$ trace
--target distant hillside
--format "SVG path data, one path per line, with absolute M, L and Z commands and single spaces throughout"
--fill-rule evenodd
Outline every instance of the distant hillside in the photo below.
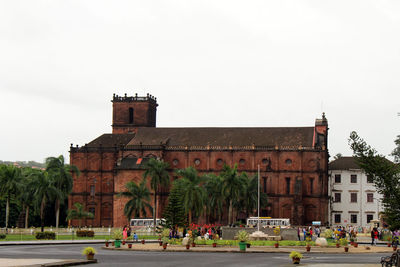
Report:
M 0 164 L 15 165 L 15 166 L 26 167 L 40 168 L 44 168 L 46 167 L 44 163 L 41 163 L 33 161 L 27 161 L 29 162 L 23 161 L 18 161 L 14 162 L 10 161 L 1 161 L 0 159 Z

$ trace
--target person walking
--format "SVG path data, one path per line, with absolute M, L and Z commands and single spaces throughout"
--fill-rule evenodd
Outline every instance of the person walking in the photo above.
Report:
M 126 224 L 123 228 L 123 241 L 126 241 L 128 237 L 128 230 Z
M 377 245 L 377 241 L 378 239 L 379 233 L 376 227 L 375 226 L 371 232 L 371 238 L 372 240 L 371 245 Z

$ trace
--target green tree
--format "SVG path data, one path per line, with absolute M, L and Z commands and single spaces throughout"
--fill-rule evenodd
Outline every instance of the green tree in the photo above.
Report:
M 210 174 L 208 175 L 207 176 L 206 181 L 204 185 L 208 198 L 206 202 L 207 210 L 207 212 L 211 218 L 217 219 L 221 222 L 222 218 L 224 199 L 225 199 L 222 193 L 222 178 L 219 176 L 214 175 L 216 174 Z
M 394 160 L 396 163 L 400 163 L 400 135 L 398 135 L 394 142 L 395 142 L 396 147 L 395 148 L 392 152 L 391 155 L 394 156 Z
M 366 143 L 356 132 L 351 132 L 349 140 L 349 144 L 359 165 L 365 172 L 368 175 L 372 178 L 378 192 L 383 195 L 382 203 L 384 207 L 384 213 L 385 221 L 389 224 L 391 229 L 400 229 L 400 168 L 398 164 L 395 164 L 387 159 Z M 397 146 L 393 153 L 400 151 L 398 139 L 395 142 Z
M 31 203 L 33 203 L 35 199 L 35 197 L 34 192 L 35 194 L 34 188 L 30 185 L 32 185 L 32 178 L 30 175 L 32 171 L 32 168 L 27 167 L 22 169 L 23 176 L 21 186 L 21 191 L 19 195 L 19 200 L 23 209 L 25 210 L 25 222 L 24 224 L 25 228 L 28 228 L 29 216 L 30 209 Z
M 233 209 L 233 205 L 235 200 L 240 198 L 243 193 L 244 185 L 243 179 L 241 179 L 238 173 L 237 168 L 237 164 L 235 164 L 233 168 L 225 164 L 222 169 L 221 173 L 222 181 L 222 193 L 225 197 L 226 203 L 229 208 L 228 211 L 228 224 L 232 224 Z
M 127 191 L 121 193 L 117 196 L 122 197 L 126 197 L 129 199 L 124 208 L 124 213 L 129 222 L 132 217 L 132 213 L 136 219 L 139 217 L 141 212 L 143 216 L 147 216 L 147 209 L 152 212 L 153 208 L 149 202 L 151 201 L 150 192 L 146 185 L 147 181 L 146 179 L 143 179 L 139 185 L 138 185 L 132 181 L 128 182 L 125 186 Z
M 169 164 L 160 160 L 152 158 L 144 164 L 145 171 L 143 174 L 143 178 L 150 176 L 151 180 L 150 181 L 151 188 L 154 192 L 154 203 L 153 214 L 154 232 L 156 228 L 157 203 L 160 187 L 168 187 L 170 180 L 169 174 L 167 170 L 169 168 Z
M 50 157 L 46 159 L 46 170 L 51 174 L 54 179 L 55 187 L 59 192 L 55 199 L 56 223 L 56 228 L 58 229 L 59 224 L 60 208 L 60 204 L 63 204 L 68 197 L 68 195 L 72 192 L 73 180 L 72 174 L 74 173 L 77 176 L 81 175 L 77 167 L 73 165 L 69 165 L 64 163 L 64 158 L 61 154 L 59 157 Z
M 240 205 L 244 210 L 246 214 L 247 218 L 248 218 L 250 214 L 257 210 L 258 202 L 258 177 L 259 176 L 255 175 L 250 178 L 249 179 L 247 173 L 243 173 L 242 172 L 241 177 L 245 186 L 242 197 L 241 198 Z M 263 192 L 260 189 L 260 208 L 263 207 L 267 206 L 267 194 Z
M 182 198 L 185 211 L 188 215 L 188 219 L 189 225 L 191 224 L 193 215 L 200 216 L 204 208 L 204 203 L 206 195 L 205 190 L 202 185 L 205 181 L 205 179 L 199 176 L 195 168 L 191 167 L 175 171 L 177 175 L 182 177 L 180 182 L 182 186 Z
M 165 226 L 171 229 L 176 229 L 176 227 L 183 227 L 186 225 L 186 221 L 185 210 L 183 204 L 183 196 L 182 194 L 184 186 L 181 179 L 175 180 L 172 186 L 168 199 L 168 203 L 164 211 L 163 216 L 165 220 Z
M 0 195 L 6 199 L 6 213 L 5 224 L 6 230 L 8 227 L 10 207 L 10 200 L 18 195 L 20 191 L 22 176 L 21 169 L 10 165 L 0 165 Z
M 36 208 L 40 209 L 41 229 L 42 233 L 44 231 L 45 219 L 45 212 L 46 204 L 50 201 L 54 200 L 56 197 L 60 197 L 59 193 L 60 194 L 55 185 L 54 179 L 47 171 L 37 170 L 32 170 L 30 175 L 31 181 L 30 185 L 34 190 Z
M 67 212 L 67 218 L 65 219 L 69 220 L 78 219 L 78 228 L 81 229 L 82 219 L 88 218 L 92 218 L 94 217 L 93 213 L 85 211 L 83 207 L 83 205 L 78 202 L 77 201 L 74 205 L 75 209 L 69 209 Z

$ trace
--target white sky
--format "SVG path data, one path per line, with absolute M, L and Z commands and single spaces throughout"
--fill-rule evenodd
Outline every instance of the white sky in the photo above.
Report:
M 2 125 L 0 133 L 0 160 L 34 160 L 42 162 L 46 157 L 63 154 L 67 159 L 70 143 L 84 145 L 102 134 L 111 132 L 112 107 L 110 102 L 113 93 L 133 95 L 150 93 L 158 98 L 157 125 L 161 127 L 228 126 L 264 127 L 285 126 L 313 126 L 315 120 L 325 110 L 329 125 L 329 149 L 332 157 L 336 154 L 351 155 L 347 140 L 351 131 L 355 130 L 382 154 L 388 155 L 394 147 L 394 140 L 400 132 L 400 105 L 400 2 L 380 0 L 340 1 L 281 1 L 184 0 L 180 1 L 99 1 L 61 1 L 5 0 L 0 2 L 0 115 Z

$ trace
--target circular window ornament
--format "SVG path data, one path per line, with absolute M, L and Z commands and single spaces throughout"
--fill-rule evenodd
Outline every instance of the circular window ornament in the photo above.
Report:
M 195 159 L 194 162 L 196 166 L 200 165 L 201 162 L 200 159 Z
M 262 164 L 267 165 L 268 164 L 268 160 L 269 159 L 265 158 L 263 159 L 262 160 Z
M 173 162 L 172 162 L 174 166 L 177 166 L 179 164 L 179 160 L 178 159 L 174 159 Z
M 217 164 L 221 166 L 222 164 L 223 166 L 223 162 L 224 163 L 222 159 L 217 159 Z
M 292 160 L 290 159 L 286 159 L 285 163 L 288 165 L 291 165 L 292 164 Z
M 245 164 L 245 160 L 244 159 L 240 159 L 239 162 L 240 165 L 244 165 Z

